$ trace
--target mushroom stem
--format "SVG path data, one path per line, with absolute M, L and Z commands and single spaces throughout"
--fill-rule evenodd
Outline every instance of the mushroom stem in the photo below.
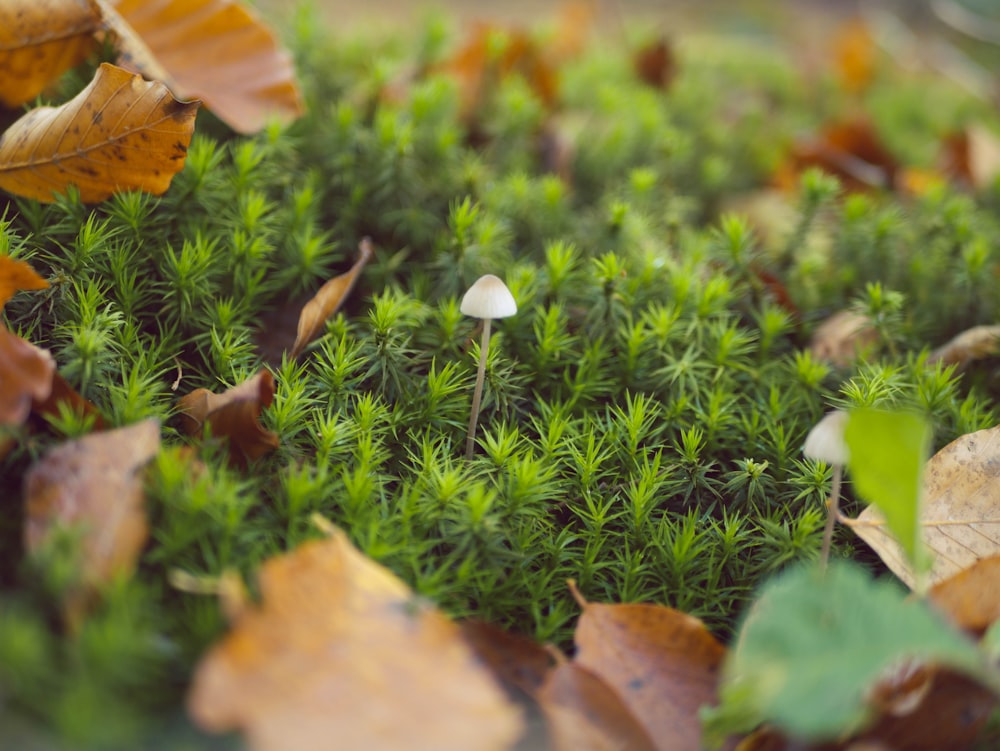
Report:
M 483 321 L 483 329 L 478 367 L 469 423 L 466 447 L 466 458 L 470 460 L 473 455 L 475 444 L 475 436 L 484 382 L 486 364 L 489 346 L 491 327 L 491 319 L 486 317 Z
M 822 570 L 826 569 L 829 559 L 835 522 L 839 516 L 839 499 L 842 474 L 842 464 L 834 464 L 833 469 L 832 485 L 830 497 L 827 502 L 828 514 L 824 531 L 820 556 L 820 565 Z

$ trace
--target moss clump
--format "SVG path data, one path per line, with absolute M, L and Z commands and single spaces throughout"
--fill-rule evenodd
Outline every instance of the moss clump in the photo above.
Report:
M 310 114 L 289 128 L 237 139 L 208 124 L 195 136 L 185 169 L 163 197 L 125 193 L 91 208 L 69 194 L 51 206 L 3 198 L 0 251 L 29 261 L 54 283 L 48 291 L 17 296 L 4 310 L 10 328 L 52 351 L 63 375 L 116 425 L 158 416 L 167 445 L 147 476 L 152 539 L 135 579 L 108 587 L 102 604 L 76 636 L 60 632 L 55 597 L 72 558 L 73 543 L 26 561 L 22 554 L 20 482 L 27 465 L 55 443 L 90 428 L 71 412 L 29 435 L 0 464 L 0 486 L 7 488 L 0 538 L 0 687 L 8 711 L 46 725 L 71 745 L 126 747 L 154 734 L 198 747 L 201 742 L 176 714 L 193 662 L 225 626 L 214 600 L 171 590 L 171 569 L 209 578 L 232 568 L 250 575 L 262 560 L 318 534 L 307 520 L 316 511 L 347 530 L 355 543 L 455 616 L 475 615 L 544 640 L 566 641 L 577 609 L 564 583 L 572 577 L 590 600 L 662 602 L 696 614 L 725 636 L 762 576 L 819 551 L 830 468 L 800 456 L 807 430 L 832 406 L 907 405 L 931 416 L 939 442 L 994 423 L 997 385 L 990 361 L 965 376 L 926 364 L 922 352 L 969 325 L 996 322 L 998 302 L 988 289 L 997 267 L 996 190 L 973 196 L 942 187 L 917 200 L 884 194 L 846 197 L 831 178 L 807 172 L 796 202 L 799 220 L 784 236 L 761 239 L 744 217 L 719 213 L 727 195 L 765 184 L 796 128 L 816 120 L 809 90 L 782 56 L 755 46 L 738 61 L 723 48 L 704 45 L 684 56 L 672 89 L 651 90 L 634 77 L 624 50 L 587 53 L 562 69 L 562 121 L 575 142 L 572 183 L 550 172 L 544 145 L 553 114 L 522 77 L 504 78 L 485 104 L 475 146 L 456 83 L 432 73 L 394 100 L 379 95 L 385 82 L 413 60 L 432 61 L 445 43 L 435 26 L 420 40 L 345 42 L 324 38 L 304 21 L 295 41 Z M 275 311 L 346 268 L 359 238 L 368 235 L 378 249 L 347 306 L 300 359 L 270 362 L 279 389 L 263 423 L 280 436 L 280 449 L 242 471 L 227 466 L 223 452 L 206 449 L 207 471 L 192 476 L 182 452 L 172 385 L 219 390 L 251 376 L 262 364 L 258 342 L 281 323 Z M 473 322 L 457 310 L 462 292 L 482 273 L 502 274 L 519 304 L 518 316 L 494 323 L 477 456 L 462 458 L 476 363 Z M 827 313 L 852 304 L 874 319 L 883 356 L 838 370 L 804 348 L 812 329 Z M 918 119 L 900 141 L 935 137 L 932 125 Z M 784 280 L 790 299 L 776 297 L 760 270 Z

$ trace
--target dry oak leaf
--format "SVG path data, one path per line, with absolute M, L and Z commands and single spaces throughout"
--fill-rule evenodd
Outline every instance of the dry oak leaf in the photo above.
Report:
M 483 750 L 510 748 L 522 730 L 520 715 L 467 645 L 457 625 L 417 597 L 398 577 L 360 553 L 341 530 L 332 528 L 330 538 L 306 543 L 292 552 L 266 560 L 259 574 L 261 601 L 238 614 L 227 637 L 210 649 L 197 666 L 187 703 L 190 716 L 204 730 L 218 732 L 241 729 L 254 751 L 328 751 L 332 749 Z
M 980 635 L 994 623 L 1000 619 L 1000 555 L 994 555 L 977 561 L 970 566 L 951 577 L 937 583 L 930 591 L 928 596 L 933 605 L 964 630 Z
M 100 11 L 92 0 L 4 0 L 0 5 L 0 103 L 9 108 L 17 107 L 34 98 L 62 73 L 81 62 L 97 45 L 94 33 L 101 25 Z
M 158 194 L 167 190 L 174 174 L 183 167 L 193 131 L 198 102 L 178 102 L 161 83 L 143 81 L 141 77 L 104 62 L 99 68 L 92 82 L 72 100 L 59 107 L 40 107 L 32 110 L 13 124 L 0 138 L 0 188 L 15 194 L 48 202 L 71 185 L 78 187 L 83 202 L 99 202 L 117 192 L 138 189 Z
M 326 282 L 303 308 L 299 316 L 296 338 L 291 351 L 291 357 L 297 357 L 301 352 L 320 332 L 329 318 L 341 307 L 353 288 L 362 270 L 374 253 L 371 241 L 367 236 L 359 244 L 359 256 L 349 271 Z
M 266 370 L 261 370 L 258 374 L 220 394 L 216 394 L 204 388 L 198 389 L 182 397 L 178 403 L 183 419 L 183 428 L 190 435 L 201 435 L 207 422 L 212 436 L 225 438 L 229 440 L 231 458 L 235 461 L 254 460 L 278 447 L 279 441 L 276 434 L 263 428 L 258 421 L 261 411 L 272 403 L 275 391 L 275 386 L 272 374 Z
M 235 0 L 100 0 L 108 26 L 118 39 L 119 65 L 165 83 L 180 98 L 202 100 L 213 113 L 238 133 L 259 132 L 273 118 L 286 123 L 298 118 L 304 111 L 291 56 L 280 46 L 273 33 L 253 11 Z
M 946 365 L 957 364 L 963 366 L 974 360 L 980 359 L 997 354 L 1000 349 L 1000 325 L 980 325 L 966 330 L 957 335 L 946 343 L 932 352 L 928 358 L 928 364 L 932 364 L 940 361 Z
M 538 694 L 538 700 L 546 718 L 553 749 L 557 751 L 656 751 L 658 747 L 616 693 L 594 673 L 574 662 L 565 661 L 549 673 Z M 668 743 L 664 748 L 679 748 Z
M 142 469 L 158 452 L 160 443 L 159 422 L 152 418 L 130 426 L 104 432 L 97 432 L 56 447 L 30 468 L 25 477 L 25 548 L 30 551 L 38 549 L 58 527 L 79 526 L 83 532 L 80 580 L 85 589 L 90 589 L 122 573 L 131 573 L 147 538 L 148 528 L 144 504 Z
M 553 666 L 553 656 L 544 646 L 525 636 L 508 632 L 492 624 L 475 620 L 466 620 L 459 623 L 464 638 L 482 662 L 491 669 L 494 676 L 509 693 L 516 695 L 520 693 L 528 697 L 534 697 Z
M 923 535 L 927 547 L 934 555 L 934 564 L 927 581 L 932 585 L 954 576 L 984 558 L 1000 554 L 1000 426 L 961 436 L 943 448 L 928 461 L 924 474 Z M 842 519 L 856 534 L 868 543 L 891 570 L 912 589 L 915 583 L 914 572 L 898 544 L 888 531 L 880 514 L 874 506 L 870 506 L 855 519 Z
M 841 367 L 848 366 L 878 343 L 878 335 L 867 316 L 851 310 L 841 310 L 827 318 L 815 329 L 808 350 L 816 359 Z
M 701 726 L 698 716 L 699 707 L 718 702 L 717 691 L 718 672 L 726 650 L 708 631 L 700 620 L 677 610 L 652 604 L 588 604 L 570 581 L 571 591 L 583 610 L 574 634 L 576 648 L 575 663 L 591 671 L 615 691 L 659 748 L 677 751 L 701 749 Z
M 0 428 L 9 428 L 21 425 L 27 419 L 33 403 L 45 401 L 51 393 L 53 377 L 55 373 L 55 363 L 50 353 L 31 344 L 0 326 Z M 0 432 L 0 459 L 4 456 L 13 444 L 13 438 Z

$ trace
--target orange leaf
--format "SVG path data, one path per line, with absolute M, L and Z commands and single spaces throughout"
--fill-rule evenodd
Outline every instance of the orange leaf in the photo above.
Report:
M 242 729 L 254 751 L 326 751 L 331 748 L 358 749 L 508 749 L 521 731 L 521 718 L 467 646 L 457 625 L 414 595 L 404 583 L 386 569 L 361 554 L 342 531 L 333 528 L 329 539 L 308 542 L 291 553 L 266 560 L 259 574 L 261 601 L 238 614 L 230 634 L 208 651 L 196 668 L 187 710 L 199 727 L 214 732 Z
M 610 605 L 585 602 L 571 581 L 573 594 L 583 609 L 574 636 L 577 651 L 574 662 L 590 670 L 613 689 L 660 748 L 683 749 L 699 749 L 701 742 L 701 727 L 697 712 L 701 706 L 717 702 L 717 674 L 726 650 L 708 631 L 700 620 L 674 609 L 651 604 L 628 604 Z
M 35 399 L 32 406 L 34 411 L 41 416 L 55 416 L 59 414 L 59 404 L 64 403 L 68 404 L 72 411 L 76 414 L 93 418 L 93 429 L 102 431 L 105 427 L 103 417 L 96 406 L 77 392 L 59 373 L 55 371 L 51 380 L 51 389 L 47 397 L 43 399 Z
M 73 592 L 67 606 L 72 616 L 95 587 L 122 573 L 131 574 L 148 534 L 141 469 L 159 450 L 160 437 L 158 420 L 151 419 L 111 431 L 94 433 L 55 448 L 29 469 L 25 481 L 26 519 L 24 533 L 26 550 L 32 551 L 41 547 L 58 527 L 79 526 L 83 534 L 80 581 L 84 591 Z
M 198 104 L 177 102 L 162 84 L 146 82 L 139 77 L 109 64 L 102 64 L 91 83 L 74 99 L 59 107 L 37 107 L 11 126 L 0 141 L 0 189 L 50 203 L 55 193 L 63 192 L 71 185 L 78 186 L 83 202 L 99 202 L 119 191 L 138 189 L 160 194 L 167 189 L 174 174 L 183 167 Z
M 616 751 L 623 748 L 632 751 L 654 751 L 658 748 L 619 697 L 603 680 L 589 670 L 574 662 L 565 662 L 550 672 L 539 693 L 539 703 L 547 720 L 553 748 L 557 751 Z M 669 740 L 663 748 L 684 748 Z
M 0 102 L 10 108 L 17 107 L 37 96 L 51 82 L 67 70 L 81 62 L 97 46 L 93 33 L 100 27 L 100 12 L 91 0 L 15 0 L 0 3 Z
M 37 274 L 28 263 L 16 260 L 8 256 L 0 256 L 0 310 L 16 292 L 23 290 L 38 290 L 47 288 L 49 285 L 47 281 Z
M 272 117 L 284 122 L 292 121 L 302 114 L 303 106 L 295 78 L 291 56 L 281 48 L 274 35 L 253 11 L 234 0 L 119 0 L 110 3 L 100 0 L 109 25 L 119 38 L 120 65 L 164 81 L 180 98 L 199 98 L 225 123 L 242 134 L 260 131 Z
M 273 376 L 268 370 L 262 370 L 258 374 L 220 394 L 216 394 L 204 388 L 195 390 L 179 399 L 179 408 L 183 415 L 184 429 L 190 434 L 201 434 L 205 424 L 209 424 L 212 436 L 228 438 L 230 445 L 230 456 L 234 461 L 255 460 L 279 446 L 277 435 L 264 429 L 258 421 L 262 409 L 272 403 L 275 390 Z
M 850 92 L 861 92 L 868 88 L 874 77 L 876 61 L 876 50 L 875 43 L 865 23 L 858 19 L 854 19 L 841 27 L 834 39 L 836 66 L 839 78 L 844 89 Z
M 33 402 L 46 400 L 51 392 L 55 363 L 49 352 L 38 348 L 0 326 L 0 402 L 0 426 L 13 427 L 20 425 L 27 419 Z M 0 437 L 0 457 L 10 448 L 11 440 Z
M 977 634 L 983 633 L 987 628 L 1000 619 L 1000 555 L 995 555 L 977 561 L 970 566 L 951 577 L 936 584 L 929 592 L 930 601 L 962 628 Z
M 361 271 L 373 255 L 373 248 L 370 238 L 364 238 L 359 245 L 359 257 L 349 271 L 326 282 L 303 308 L 300 314 L 296 338 L 291 351 L 291 357 L 297 357 L 306 345 L 316 337 L 327 321 L 342 305 L 353 288 Z

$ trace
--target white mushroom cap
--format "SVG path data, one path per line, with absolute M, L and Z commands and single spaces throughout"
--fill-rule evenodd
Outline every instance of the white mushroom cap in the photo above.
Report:
M 459 308 L 462 314 L 481 319 L 495 319 L 508 317 L 514 315 L 517 311 L 516 301 L 503 281 L 490 273 L 479 278 L 464 295 Z
M 849 459 L 850 453 L 844 437 L 848 413 L 842 410 L 835 410 L 825 415 L 812 429 L 807 436 L 803 448 L 803 453 L 806 457 L 822 461 L 832 465 L 846 465 Z

